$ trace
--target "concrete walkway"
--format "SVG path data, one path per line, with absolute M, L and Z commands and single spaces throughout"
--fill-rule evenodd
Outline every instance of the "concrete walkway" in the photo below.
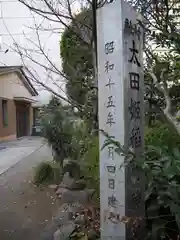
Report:
M 23 138 L 20 140 L 5 143 L 1 143 L 0 146 L 0 174 L 2 174 L 3 173 L 16 164 L 24 158 L 26 157 L 41 147 L 44 143 L 43 144 L 43 139 L 37 137 L 33 138 Z
M 59 203 L 56 203 L 55 196 L 52 190 L 46 187 L 42 188 L 38 188 L 33 185 L 32 182 L 34 171 L 34 167 L 42 161 L 47 161 L 52 159 L 52 155 L 51 151 L 47 145 L 43 143 L 41 138 L 34 138 L 30 139 L 23 139 L 19 141 L 11 142 L 6 145 L 6 149 L 0 150 L 1 172 L 6 171 L 0 175 L 0 239 L 5 240 L 19 240 L 23 239 L 30 240 L 39 240 L 39 236 L 48 222 L 52 220 L 52 216 L 56 213 Z M 3 162 L 8 161 L 8 164 Z

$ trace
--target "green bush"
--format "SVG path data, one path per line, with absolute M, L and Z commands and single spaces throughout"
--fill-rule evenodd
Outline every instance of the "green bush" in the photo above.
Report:
M 71 141 L 72 143 L 73 129 L 73 125 L 69 118 L 66 115 L 66 114 L 62 108 L 62 106 L 59 106 L 55 108 L 54 107 L 53 111 L 45 115 L 42 119 L 42 123 L 44 130 L 44 136 L 47 140 L 49 144 L 52 148 L 56 155 L 57 156 L 56 161 L 60 163 L 62 168 L 64 158 L 68 158 L 72 151 L 72 146 Z
M 180 142 L 180 136 L 175 132 L 167 125 L 163 124 L 157 124 L 154 128 L 146 129 L 145 142 L 146 143 L 145 150 L 145 160 L 140 158 L 135 161 L 132 152 L 132 161 L 128 164 L 133 164 L 133 167 L 137 167 L 145 174 L 146 180 L 145 198 L 147 226 L 149 231 L 149 236 L 145 239 L 157 240 L 162 239 L 166 240 L 173 239 L 178 239 L 180 228 L 180 150 L 179 146 Z M 104 147 L 112 143 L 116 148 L 117 153 L 125 152 L 120 144 L 112 139 L 108 139 L 105 143 Z
M 177 239 L 177 233 L 180 229 L 180 165 L 180 152 L 177 148 L 171 150 L 168 154 L 167 149 L 168 148 L 147 146 L 146 157 L 146 161 L 142 164 L 141 162 L 140 166 L 144 172 L 146 176 L 146 181 L 147 183 L 145 195 L 146 205 L 146 211 L 148 227 L 151 230 L 150 233 L 149 239 L 165 239 Z M 152 158 L 152 156 L 156 156 L 156 159 Z
M 39 185 L 53 182 L 54 183 L 59 183 L 61 177 L 60 166 L 61 165 L 51 162 L 42 162 L 35 168 L 34 179 L 34 183 L 35 185 Z
M 176 132 L 166 124 L 158 123 L 153 127 L 151 128 L 147 128 L 145 132 L 145 144 L 148 145 L 158 146 L 161 147 L 166 148 L 171 151 L 174 147 L 176 148 L 180 148 L 180 137 L 177 132 Z
M 145 139 L 146 148 L 145 157 L 145 161 L 142 166 L 144 173 L 145 171 L 147 185 L 146 188 L 146 212 L 148 220 L 148 227 L 151 231 L 150 232 L 150 239 L 177 239 L 177 233 L 180 229 L 180 200 L 180 155 L 180 137 L 168 124 L 157 123 L 154 127 L 146 130 Z
M 87 152 L 89 145 L 89 144 L 91 141 L 91 139 L 88 133 L 87 123 L 83 122 L 84 121 L 74 124 L 74 127 L 72 132 L 71 147 L 71 151 L 69 154 L 69 158 L 73 160 L 80 160 L 85 153 Z
M 93 138 L 89 144 L 88 148 L 86 152 L 82 158 L 83 163 L 85 164 L 83 173 L 87 181 L 88 187 L 93 188 L 96 190 L 96 195 L 95 193 L 96 199 L 99 199 L 99 183 L 100 185 L 99 176 L 99 141 L 97 136 Z

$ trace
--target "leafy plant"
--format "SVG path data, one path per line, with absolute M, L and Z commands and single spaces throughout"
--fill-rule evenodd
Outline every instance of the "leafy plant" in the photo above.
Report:
M 164 239 L 177 239 L 177 233 L 180 228 L 180 178 L 180 152 L 177 148 L 172 150 L 169 155 L 166 148 L 148 146 L 146 150 L 145 158 L 146 161 L 141 166 L 146 175 L 146 179 L 147 185 L 145 195 L 146 207 L 146 212 L 148 221 L 148 225 L 151 229 L 152 239 L 160 239 L 160 237 L 164 236 Z M 154 154 L 155 159 L 151 158 Z
M 48 143 L 52 148 L 56 155 L 56 161 L 60 162 L 62 168 L 63 164 L 63 160 L 68 157 L 71 154 L 72 150 L 72 143 L 71 145 L 73 135 L 73 131 L 74 131 L 71 117 L 69 115 L 64 109 L 61 103 L 58 104 L 58 106 L 56 102 L 56 105 L 51 106 L 52 104 L 45 109 L 45 113 L 42 119 L 42 123 L 44 130 L 44 137 L 47 139 Z
M 51 165 L 47 162 L 43 162 L 39 164 L 35 170 L 34 181 L 35 184 L 38 185 L 39 185 L 45 182 L 49 182 L 49 181 L 53 180 L 54 175 L 53 173 L 53 169 Z
M 96 192 L 95 196 L 97 200 L 98 199 L 99 199 L 99 161 L 99 141 L 97 136 L 93 138 L 92 139 L 90 143 L 89 141 L 89 145 L 88 148 L 86 152 L 82 158 L 82 162 L 84 163 L 84 172 L 83 170 L 84 175 L 87 180 L 88 187 L 93 188 L 91 187 L 95 188 Z
M 80 120 L 75 123 L 74 122 L 74 126 L 72 130 L 72 134 L 71 145 L 72 149 L 70 153 L 69 152 L 69 157 L 74 160 L 80 160 L 80 159 L 84 154 L 87 150 L 88 148 L 88 144 L 90 140 L 90 137 L 88 131 L 87 124 L 83 121 Z
M 178 134 L 167 124 L 162 124 L 161 122 L 157 122 L 153 127 L 149 128 L 146 129 L 145 138 L 145 143 L 146 145 L 150 145 L 162 147 L 167 147 L 169 151 L 174 148 L 180 148 L 180 138 Z
M 127 157 L 124 164 L 127 166 L 132 164 L 136 167 L 143 171 L 146 177 L 146 184 L 145 197 L 147 224 L 149 230 L 148 239 L 178 239 L 180 227 L 180 159 L 180 150 L 177 148 L 171 148 L 165 144 L 163 147 L 162 143 L 166 143 L 170 141 L 170 137 L 168 137 L 167 132 L 167 127 L 163 126 L 164 131 L 155 131 L 156 134 L 150 135 L 146 140 L 155 144 L 157 146 L 146 145 L 145 151 L 145 155 L 134 161 L 134 154 L 131 150 L 125 151 L 123 147 L 119 142 L 112 139 L 108 137 L 108 135 L 104 133 L 107 138 L 103 147 L 104 148 L 111 144 L 115 146 L 115 151 L 119 154 L 123 154 Z M 161 134 L 162 138 L 157 139 L 153 137 Z
M 59 164 L 58 164 L 54 162 L 42 162 L 35 168 L 34 179 L 34 183 L 35 185 L 39 185 L 48 183 L 52 182 L 59 183 L 61 176 L 60 168 Z

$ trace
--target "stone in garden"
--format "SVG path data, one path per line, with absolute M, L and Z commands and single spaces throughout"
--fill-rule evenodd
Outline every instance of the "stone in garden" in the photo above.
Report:
M 84 209 L 84 208 L 81 204 L 77 203 L 72 204 L 64 203 L 58 210 L 58 211 L 55 217 L 54 216 L 54 220 L 60 227 L 61 223 L 65 224 L 67 222 L 73 220 L 73 216 L 78 212 Z
M 58 228 L 62 227 L 62 225 L 70 225 L 68 224 L 72 223 L 73 217 L 76 213 L 77 212 L 83 210 L 84 207 L 80 204 L 76 202 L 72 204 L 70 204 L 64 203 L 58 210 L 58 211 L 52 221 L 44 230 L 42 234 L 40 239 L 43 240 L 52 240 L 55 232 Z
M 76 183 L 75 182 L 76 180 L 70 176 L 69 172 L 66 172 L 63 177 L 61 184 L 60 183 L 59 187 L 66 188 L 71 188 L 72 185 Z
M 74 230 L 75 230 L 76 226 L 73 222 L 69 222 L 71 223 L 64 225 L 61 227 L 54 233 L 53 240 L 67 240 Z
M 53 191 L 57 191 L 58 187 L 58 185 L 56 184 L 51 184 L 53 185 L 49 185 L 49 188 L 55 190 Z
M 86 219 L 84 215 L 81 214 L 79 215 L 75 218 L 74 223 L 77 224 L 81 225 L 85 224 Z
M 53 240 L 60 240 L 60 235 L 61 233 L 59 228 L 54 234 L 53 236 Z
M 56 194 L 59 198 L 60 197 L 62 196 L 64 192 L 68 191 L 68 189 L 59 187 L 56 192 Z
M 64 202 L 69 203 L 78 202 L 82 204 L 86 204 L 89 203 L 95 191 L 96 190 L 90 189 L 84 189 L 86 190 L 74 191 L 71 190 L 63 191 L 62 194 L 59 194 L 60 199 Z
M 80 166 L 78 162 L 79 161 L 68 160 L 64 160 L 63 168 L 63 172 L 64 174 L 68 172 L 72 178 L 79 179 L 80 175 Z
M 46 227 L 40 237 L 40 240 L 52 240 L 53 238 L 54 233 L 57 229 L 56 223 L 55 225 L 53 221 L 51 224 Z
M 86 181 L 84 179 L 80 179 L 78 180 L 72 184 L 69 188 L 71 190 L 84 190 L 86 187 Z

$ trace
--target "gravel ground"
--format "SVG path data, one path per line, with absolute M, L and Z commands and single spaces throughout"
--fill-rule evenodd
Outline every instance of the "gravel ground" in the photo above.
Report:
M 40 145 L 37 138 L 36 140 L 30 142 L 24 143 L 25 145 L 30 144 L 39 144 L 37 148 L 35 152 L 24 158 L 18 163 L 12 167 L 7 171 L 4 174 L 0 175 L 0 240 L 7 240 L 11 239 L 16 240 L 35 240 L 39 239 L 39 235 L 46 225 L 51 221 L 52 217 L 55 213 L 59 206 L 59 203 L 55 199 L 55 195 L 53 191 L 47 187 L 41 188 L 41 189 L 34 186 L 31 181 L 33 176 L 33 168 L 40 162 L 45 160 L 49 160 L 52 158 L 50 149 L 45 145 Z

